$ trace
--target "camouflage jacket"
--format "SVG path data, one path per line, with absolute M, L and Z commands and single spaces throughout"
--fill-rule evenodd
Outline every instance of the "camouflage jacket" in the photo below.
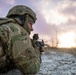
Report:
M 27 74 L 33 74 L 37 73 L 38 69 L 39 71 L 40 64 L 39 53 L 35 51 L 38 51 L 34 49 L 31 43 L 31 41 L 29 35 L 26 30 L 17 23 L 12 19 L 0 19 L 0 39 L 2 43 L 3 44 L 0 44 L 1 49 L 2 47 L 1 51 L 4 51 L 3 56 L 0 57 L 0 61 L 1 59 L 0 63 L 4 64 L 2 62 L 4 61 L 4 57 L 2 60 L 2 57 L 6 56 L 5 59 L 5 60 L 9 59 L 14 62 L 17 67 L 24 75 Z M 2 66 L 1 64 L 0 67 Z

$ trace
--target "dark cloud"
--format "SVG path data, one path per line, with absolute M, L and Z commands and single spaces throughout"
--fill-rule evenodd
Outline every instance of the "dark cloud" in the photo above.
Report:
M 65 15 L 76 15 L 76 6 L 71 6 L 67 7 L 63 9 L 60 10 L 61 13 Z

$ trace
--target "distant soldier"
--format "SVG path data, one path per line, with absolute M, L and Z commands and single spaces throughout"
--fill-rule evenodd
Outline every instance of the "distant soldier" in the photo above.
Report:
M 37 47 L 39 48 L 40 56 L 40 63 L 41 61 L 41 53 L 42 55 L 44 45 L 44 41 L 42 40 L 43 41 L 39 41 L 39 37 L 38 34 L 34 34 L 33 37 L 33 41 L 34 45 L 33 43 L 34 48 Z
M 32 30 L 33 30 L 32 25 L 35 23 L 36 19 L 36 14 L 28 7 L 23 5 L 20 5 L 13 7 L 8 13 L 6 17 L 8 18 L 0 18 L 0 73 L 10 70 L 12 67 L 13 69 L 13 66 L 20 70 L 24 75 L 27 75 L 32 74 L 30 75 L 34 74 L 33 75 L 37 73 L 39 69 L 40 65 L 40 60 L 39 55 L 36 51 L 31 42 L 29 35 Z

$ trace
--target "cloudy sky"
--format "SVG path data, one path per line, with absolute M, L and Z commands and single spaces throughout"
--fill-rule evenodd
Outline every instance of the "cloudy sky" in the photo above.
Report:
M 34 32 L 33 30 L 32 34 L 34 33 L 38 33 L 40 37 L 40 39 L 44 39 L 46 42 L 51 44 L 52 45 L 57 42 L 55 41 L 58 40 L 58 41 L 61 46 L 65 43 L 74 43 L 71 45 L 70 46 L 74 45 L 72 46 L 76 46 L 76 33 L 75 35 L 76 29 L 76 0 L 0 0 L 0 17 L 5 17 L 7 14 L 10 8 L 11 9 L 13 6 L 18 5 L 26 5 L 33 9 L 33 11 L 35 11 L 37 15 L 37 20 L 33 27 L 34 27 Z M 67 42 L 70 41 L 72 42 Z M 69 38 L 71 39 L 68 39 Z

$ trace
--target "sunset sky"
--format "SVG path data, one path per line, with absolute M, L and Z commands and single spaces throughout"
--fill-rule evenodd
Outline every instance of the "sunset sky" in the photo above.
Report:
M 34 29 L 34 32 L 33 30 L 32 34 L 34 33 L 38 33 L 40 37 L 40 39 L 44 39 L 45 41 L 46 42 L 50 44 L 51 45 L 55 44 L 56 42 L 56 40 L 58 40 L 59 44 L 58 46 L 61 47 L 75 47 L 76 45 L 76 33 L 75 35 L 76 31 L 76 0 L 0 0 L 0 17 L 5 17 L 7 14 L 10 8 L 11 9 L 13 6 L 18 5 L 26 5 L 33 9 L 33 11 L 35 11 L 37 15 L 37 20 L 34 26 L 33 25 Z M 57 39 L 56 38 L 57 36 Z

